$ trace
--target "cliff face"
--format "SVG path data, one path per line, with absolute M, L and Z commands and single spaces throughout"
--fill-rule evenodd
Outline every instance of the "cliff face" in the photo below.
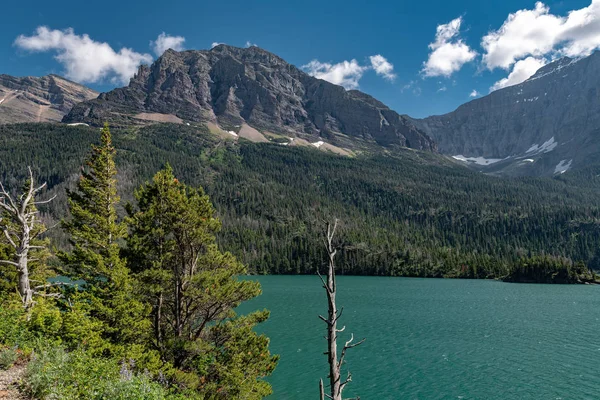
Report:
M 14 77 L 7 75 L 0 75 L 0 124 L 27 122 L 43 122 L 60 121 L 71 109 L 77 103 L 97 97 L 98 93 L 86 87 L 70 81 L 56 75 L 50 75 L 42 77 Z
M 176 118 L 183 121 L 212 122 L 227 126 L 246 124 L 263 131 L 292 136 L 309 136 L 315 139 L 337 137 L 370 142 L 385 146 L 399 145 L 418 149 L 435 151 L 436 147 L 433 141 L 416 127 L 410 118 L 401 116 L 370 96 L 357 91 L 347 91 L 342 87 L 312 77 L 273 54 L 256 47 L 242 48 L 220 45 L 208 51 L 167 51 L 150 66 L 142 66 L 128 86 L 102 94 L 96 99 L 77 104 L 64 119 L 65 122 L 82 122 L 98 125 L 108 120 L 124 120 L 142 116 L 160 119 Z
M 463 105 L 453 112 L 440 116 L 435 116 L 413 121 L 417 126 L 435 139 L 441 152 L 453 156 L 460 155 L 481 166 L 485 171 L 496 170 L 518 175 L 550 175 L 563 172 L 571 167 L 587 165 L 594 160 L 600 151 L 600 53 L 595 53 L 588 57 L 577 60 L 564 58 L 543 67 L 533 76 L 521 84 L 502 89 Z

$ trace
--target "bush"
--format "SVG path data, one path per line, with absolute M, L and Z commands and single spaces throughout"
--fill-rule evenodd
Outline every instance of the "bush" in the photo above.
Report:
M 133 373 L 134 365 L 127 363 L 121 363 L 117 360 L 96 357 L 81 350 L 70 352 L 61 347 L 55 347 L 42 351 L 33 357 L 28 366 L 25 378 L 25 389 L 32 397 L 41 399 L 86 400 L 112 399 L 119 400 L 137 400 L 154 399 L 158 400 L 175 399 L 165 387 L 154 381 L 148 375 Z
M 9 348 L 0 350 L 0 370 L 7 370 L 12 367 L 19 357 L 19 355 L 16 348 Z
M 3 345 L 9 347 L 17 346 L 22 349 L 26 348 L 30 348 L 34 338 L 27 326 L 25 313 L 20 305 L 13 307 L 0 305 L 0 346 Z

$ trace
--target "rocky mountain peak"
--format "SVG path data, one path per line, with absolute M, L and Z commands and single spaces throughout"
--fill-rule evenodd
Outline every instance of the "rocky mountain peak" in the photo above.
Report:
M 342 87 L 312 77 L 274 54 L 255 46 L 241 48 L 225 45 L 218 45 L 209 50 L 167 51 L 150 66 L 141 66 L 129 85 L 100 95 L 97 99 L 78 104 L 65 118 L 64 122 L 82 122 L 99 125 L 108 120 L 113 122 L 139 120 L 139 116 L 193 122 L 208 122 L 223 126 L 239 126 L 246 124 L 262 132 L 301 138 L 314 142 L 322 139 L 351 146 L 359 141 L 387 146 L 395 145 L 435 151 L 435 143 L 407 118 L 401 116 L 370 96 L 357 91 L 347 91 Z

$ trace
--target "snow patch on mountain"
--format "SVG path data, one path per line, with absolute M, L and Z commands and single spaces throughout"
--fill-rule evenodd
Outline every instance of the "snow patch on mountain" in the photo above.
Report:
M 535 144 L 532 145 L 526 152 L 526 154 L 536 154 L 547 153 L 555 149 L 558 145 L 558 143 L 554 141 L 554 136 L 548 140 L 541 145 Z
M 471 163 L 484 166 L 493 164 L 503 160 L 504 159 L 497 159 L 493 158 L 491 159 L 487 159 L 483 157 L 468 157 L 461 155 L 456 155 L 451 157 L 453 158 L 460 161 Z
M 560 173 L 561 174 L 565 173 L 566 171 L 570 169 L 573 159 L 569 160 L 562 160 L 556 165 L 554 173 L 556 174 Z
M 326 144 L 322 141 L 317 141 L 319 142 L 311 143 L 311 144 L 317 148 L 319 148 L 324 144 Z

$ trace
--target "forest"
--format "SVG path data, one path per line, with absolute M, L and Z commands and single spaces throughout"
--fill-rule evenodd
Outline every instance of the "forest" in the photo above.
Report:
M 67 214 L 59 224 L 69 242 L 64 249 L 55 249 L 44 235 L 47 230 L 38 208 L 53 202 L 57 197 L 47 194 L 46 183 L 40 183 L 33 171 L 28 168 L 28 177 L 12 190 L 0 183 L 0 371 L 27 363 L 20 389 L 31 399 L 172 399 L 260 399 L 272 393 L 270 384 L 263 379 L 275 369 L 279 357 L 269 353 L 269 338 L 255 332 L 254 327 L 270 317 L 267 309 L 237 316 L 235 309 L 243 302 L 261 294 L 260 283 L 238 278 L 246 273 L 245 266 L 230 253 L 221 251 L 214 236 L 222 227 L 209 198 L 202 189 L 189 186 L 176 178 L 168 164 L 134 192 L 135 201 L 128 203 L 126 218 L 118 216 L 116 152 L 109 129 L 107 125 L 100 133 L 100 144 L 94 144 L 86 157 L 75 185 L 66 192 Z
M 118 215 L 125 216 L 125 204 L 134 200 L 133 191 L 169 162 L 178 178 L 194 187 L 202 187 L 210 197 L 223 226 L 217 237 L 218 246 L 236 255 L 247 267 L 250 274 L 314 274 L 325 258 L 319 235 L 321 221 L 335 215 L 341 222 L 339 233 L 342 244 L 337 261 L 340 274 L 435 277 L 503 278 L 525 263 L 538 257 L 552 259 L 551 264 L 570 269 L 582 262 L 586 270 L 600 268 L 600 241 L 598 197 L 600 186 L 599 168 L 589 168 L 550 178 L 502 178 L 480 174 L 439 155 L 400 148 L 383 154 L 364 154 L 353 157 L 342 157 L 308 148 L 230 140 L 211 133 L 203 126 L 191 127 L 172 124 L 156 125 L 113 130 L 118 170 L 119 193 L 123 200 L 117 207 Z M 40 181 L 46 181 L 57 199 L 42 210 L 49 227 L 66 215 L 67 206 L 66 189 L 74 185 L 89 147 L 97 138 L 97 128 L 76 127 L 54 124 L 20 124 L 0 127 L 0 180 L 12 187 L 24 179 L 24 166 L 31 165 Z M 63 230 L 54 229 L 47 234 L 59 249 L 69 245 Z

